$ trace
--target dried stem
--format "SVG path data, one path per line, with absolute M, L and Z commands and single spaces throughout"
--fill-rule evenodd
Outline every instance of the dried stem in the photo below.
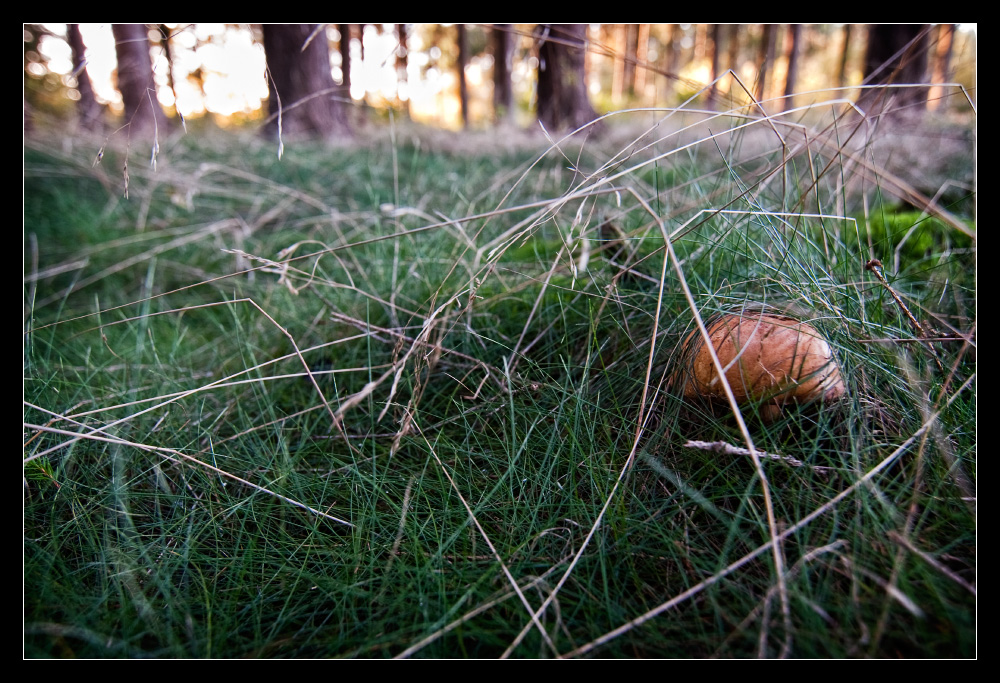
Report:
M 929 341 L 933 335 L 927 328 L 918 321 L 897 293 L 887 281 L 883 273 L 883 264 L 877 259 L 871 259 L 865 265 L 865 269 L 873 273 L 883 286 L 890 294 L 903 312 L 932 356 L 940 371 L 945 371 L 935 349 Z
M 690 440 L 683 445 L 689 448 L 694 448 L 732 455 L 739 455 L 750 456 L 750 450 L 736 446 L 723 441 L 709 442 Z M 813 471 L 825 473 L 835 471 L 835 468 L 816 466 L 810 466 L 798 459 L 791 457 L 757 450 L 756 452 L 759 457 L 783 462 L 794 467 L 810 467 Z

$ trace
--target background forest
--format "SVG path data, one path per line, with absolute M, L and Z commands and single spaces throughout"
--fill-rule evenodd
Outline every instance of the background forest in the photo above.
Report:
M 977 651 L 977 335 L 976 30 L 971 25 L 439 24 L 24 24 L 23 248 L 23 654 L 31 658 L 146 658 L 976 657 Z M 835 373 L 836 391 L 809 393 L 804 374 L 765 394 L 741 386 L 751 351 L 727 359 L 711 334 L 730 319 L 778 321 L 769 349 L 789 330 L 807 329 Z M 696 368 L 706 348 L 713 364 L 703 383 Z M 776 377 L 801 357 L 794 342 Z
M 546 60 L 546 50 L 587 42 L 587 48 L 570 68 L 579 70 L 586 100 L 577 104 L 601 113 L 631 107 L 679 106 L 699 94 L 696 103 L 720 109 L 743 104 L 749 95 L 783 109 L 840 98 L 857 99 L 860 85 L 884 82 L 936 84 L 928 92 L 905 94 L 933 111 L 956 107 L 955 83 L 974 91 L 975 32 L 965 25 L 717 25 L 695 24 L 506 25 L 368 24 L 274 26 L 209 24 L 71 25 L 25 25 L 25 98 L 31 112 L 67 116 L 75 108 L 84 127 L 118 122 L 142 102 L 148 85 L 157 105 L 176 123 L 178 114 L 190 122 L 206 115 L 227 128 L 265 119 L 276 110 L 265 68 L 265 49 L 272 79 L 284 88 L 281 61 L 294 54 L 297 70 L 316 69 L 330 107 L 342 109 L 364 104 L 368 116 L 384 121 L 388 111 L 434 126 L 483 128 L 508 120 L 527 127 L 537 115 L 546 122 L 546 93 L 538 91 L 539 74 L 566 67 L 558 60 Z M 116 61 L 131 59 L 151 79 L 116 78 Z M 913 55 L 900 62 L 898 52 L 906 48 Z M 151 78 L 144 69 L 152 54 Z M 295 55 L 306 40 L 310 50 Z M 290 32 L 288 46 L 281 42 L 282 34 Z M 560 72 L 552 80 L 565 80 Z

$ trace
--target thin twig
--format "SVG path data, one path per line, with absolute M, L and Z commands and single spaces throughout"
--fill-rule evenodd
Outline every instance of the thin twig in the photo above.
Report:
M 733 455 L 750 455 L 750 450 L 733 445 L 723 441 L 709 442 L 690 440 L 684 444 L 685 447 L 711 451 Z M 758 450 L 756 452 L 760 457 L 783 462 L 794 467 L 807 467 L 806 463 L 793 457 L 770 453 Z M 813 471 L 825 473 L 837 470 L 836 468 L 808 465 Z
M 890 294 L 903 312 L 917 333 L 920 340 L 927 348 L 938 367 L 941 372 L 945 371 L 936 351 L 932 345 L 928 340 L 931 336 L 930 331 L 918 321 L 900 297 L 887 281 L 883 273 L 883 264 L 877 259 L 871 259 L 865 265 L 865 269 L 873 273 L 883 286 Z

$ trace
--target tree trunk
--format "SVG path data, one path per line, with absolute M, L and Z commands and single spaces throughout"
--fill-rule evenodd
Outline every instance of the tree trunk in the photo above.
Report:
M 933 71 L 931 77 L 932 84 L 940 84 L 950 81 L 950 64 L 955 28 L 954 24 L 941 24 L 938 28 L 934 53 Z M 927 106 L 930 111 L 938 109 L 941 103 L 941 98 L 947 96 L 951 93 L 940 85 L 932 85 L 929 91 Z
M 654 97 L 654 105 L 663 102 L 670 103 L 673 92 L 674 68 L 678 47 L 676 37 L 676 29 L 674 24 L 664 24 L 662 28 L 661 41 L 663 54 L 660 69 L 662 78 L 653 77 L 656 90 Z M 660 83 L 664 85 L 660 92 Z
M 72 51 L 74 72 L 80 98 L 77 103 L 77 111 L 80 125 L 84 130 L 93 131 L 100 130 L 103 126 L 103 111 L 101 106 L 96 100 L 93 88 L 86 65 L 86 49 L 79 28 L 79 24 L 67 24 L 67 38 Z
M 846 70 L 849 56 L 850 44 L 852 32 L 852 24 L 845 24 L 843 31 L 843 43 L 837 72 L 835 85 L 839 88 L 845 87 L 846 82 Z
M 766 92 L 768 75 L 773 68 L 777 34 L 777 26 L 773 24 L 765 24 L 763 27 L 763 32 L 758 61 L 758 76 L 755 91 L 755 97 L 759 103 L 767 98 L 767 90 Z
M 864 84 L 869 85 L 883 84 L 887 85 L 918 84 L 926 83 L 927 51 L 929 26 L 917 24 L 876 24 L 869 26 L 864 74 Z M 870 115 L 885 111 L 891 108 L 896 110 L 927 100 L 927 87 L 885 88 L 867 89 L 859 99 L 859 106 Z
M 794 95 L 796 91 L 796 85 L 798 68 L 802 26 L 801 24 L 793 24 L 789 26 L 788 35 L 788 43 L 786 47 L 786 61 L 787 67 L 784 93 L 785 97 L 784 102 L 784 110 L 791 110 L 794 106 Z
M 707 24 L 694 24 L 694 30 L 693 43 L 691 55 L 687 61 L 697 61 L 705 58 L 708 52 L 708 46 L 710 41 L 709 34 L 711 25 Z
M 636 67 L 633 86 L 633 91 L 638 98 L 641 105 L 645 100 L 648 73 L 649 67 L 647 66 L 650 34 L 650 24 L 639 24 L 638 31 L 636 51 Z
M 144 24 L 113 24 L 112 30 L 116 45 L 118 88 L 122 96 L 125 110 L 125 115 L 130 137 L 153 133 L 166 134 L 167 120 L 156 94 L 147 29 Z
M 719 75 L 720 65 L 721 29 L 719 24 L 711 24 L 709 31 L 711 46 L 711 71 L 709 75 L 709 81 L 713 85 L 709 88 L 707 100 L 709 109 L 716 109 L 719 96 L 719 89 L 717 84 L 712 83 Z
M 513 93 L 511 77 L 512 68 L 511 59 L 511 51 L 510 24 L 496 24 L 491 34 L 493 41 L 493 51 L 494 109 L 497 122 L 502 122 L 511 120 L 513 113 Z
M 636 65 L 638 49 L 638 24 L 626 24 L 624 28 L 625 30 L 624 72 L 623 77 L 625 98 L 632 99 L 635 94 Z
M 341 89 L 342 93 L 345 98 L 350 98 L 351 79 L 350 75 L 351 63 L 350 45 L 351 39 L 351 24 L 338 24 L 337 27 L 340 35 L 339 46 L 339 50 L 341 58 L 341 72 L 342 70 Z
M 739 74 L 739 37 L 740 27 L 736 25 L 730 25 L 727 38 L 727 47 L 726 60 L 723 65 L 725 72 L 731 70 L 734 74 Z M 734 89 L 735 83 L 733 76 L 727 73 L 727 77 L 723 81 L 724 85 L 723 92 L 725 93 Z
M 469 122 L 468 99 L 468 92 L 465 72 L 468 61 L 468 36 L 465 24 L 459 23 L 457 27 L 458 54 L 457 71 L 459 87 L 460 109 L 463 128 L 468 128 Z
M 612 74 L 612 101 L 615 106 L 620 106 L 625 94 L 625 81 L 627 57 L 626 53 L 627 47 L 627 25 L 613 24 L 608 28 L 613 34 L 613 50 L 615 55 Z
M 536 32 L 536 38 L 539 44 L 539 58 L 537 84 L 537 115 L 540 122 L 550 131 L 576 129 L 594 120 L 596 115 L 589 101 L 585 77 L 586 25 L 578 24 L 540 25 Z
M 337 97 L 339 90 L 333 82 L 327 38 L 324 30 L 310 24 L 290 24 L 284 25 L 264 24 L 263 29 L 264 47 L 270 76 L 268 80 L 270 120 L 266 128 L 270 135 L 277 132 L 280 115 L 282 135 L 309 137 L 332 137 L 350 134 L 345 109 Z

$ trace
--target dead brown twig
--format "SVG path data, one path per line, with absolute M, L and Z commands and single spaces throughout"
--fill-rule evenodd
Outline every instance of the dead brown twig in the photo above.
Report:
M 907 318 L 917 333 L 920 341 L 926 346 L 940 371 L 945 371 L 936 351 L 930 341 L 936 334 L 918 321 L 897 293 L 888 282 L 883 273 L 883 265 L 879 259 L 871 259 L 865 265 L 865 269 L 873 273 L 882 285 L 888 291 Z

